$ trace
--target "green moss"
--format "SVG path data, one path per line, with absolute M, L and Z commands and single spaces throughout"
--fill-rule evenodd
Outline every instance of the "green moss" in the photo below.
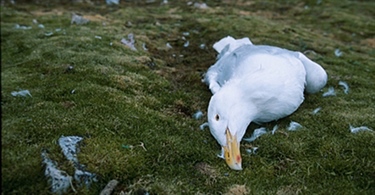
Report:
M 171 2 L 167 5 L 134 1 L 122 2 L 120 7 L 84 4 L 80 5 L 22 4 L 1 6 L 1 85 L 2 100 L 2 194 L 50 194 L 49 188 L 42 164 L 41 151 L 47 149 L 51 158 L 59 163 L 59 167 L 73 176 L 74 168 L 65 159 L 57 143 L 60 136 L 77 135 L 85 138 L 80 145 L 79 162 L 87 166 L 87 170 L 98 175 L 98 181 L 88 189 L 74 184 L 79 194 L 98 194 L 111 179 L 116 179 L 120 182 L 114 193 L 127 192 L 134 194 L 148 192 L 152 194 L 221 194 L 244 190 L 251 194 L 374 194 L 375 152 L 374 132 L 350 133 L 349 125 L 375 127 L 374 106 L 375 100 L 374 34 L 373 13 L 375 3 L 362 1 L 306 1 L 290 0 L 277 2 L 257 1 L 238 1 L 230 3 L 223 1 L 207 1 L 208 10 L 200 10 L 181 2 Z M 244 170 L 240 172 L 231 171 L 222 160 L 215 156 L 221 149 L 207 129 L 201 131 L 199 127 L 206 119 L 195 120 L 191 116 L 199 109 L 205 113 L 211 93 L 201 81 L 201 76 L 215 61 L 216 54 L 211 45 L 228 34 L 236 38 L 249 37 L 254 44 L 269 44 L 304 52 L 327 70 L 329 77 L 327 87 L 332 86 L 336 89 L 337 96 L 323 98 L 320 93 L 306 96 L 305 102 L 294 114 L 281 120 L 263 125 L 270 129 L 277 123 L 279 128 L 275 135 L 264 135 L 251 144 L 243 142 L 241 146 Z M 77 12 L 90 19 L 90 23 L 83 25 L 70 24 L 71 12 Z M 119 42 L 130 33 L 135 35 L 137 52 Z M 290 120 L 299 122 L 305 127 L 295 132 L 286 131 Z M 10 92 L 27 88 L 33 97 L 13 97 Z M 337 83 L 342 80 L 349 84 L 350 92 L 346 95 Z M 246 154 L 244 148 L 259 147 L 257 155 Z M 16 24 L 31 26 L 29 30 L 15 29 Z M 251 124 L 245 137 L 250 135 L 258 125 Z M 43 30 L 33 23 L 33 18 L 46 26 Z M 338 48 L 344 53 L 341 57 L 336 57 L 333 51 Z M 316 107 L 323 107 L 317 115 L 310 114 Z M 190 43 L 188 47 L 182 47 L 187 39 Z M 168 49 L 165 43 L 170 43 L 174 48 Z M 184 32 L 189 32 L 184 41 L 182 37 Z M 142 49 L 143 43 L 148 47 L 147 52 Z M 200 44 L 205 44 L 208 48 L 200 49 Z

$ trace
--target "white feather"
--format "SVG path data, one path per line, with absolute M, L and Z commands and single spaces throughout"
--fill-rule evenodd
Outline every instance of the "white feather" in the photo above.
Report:
M 276 125 L 273 127 L 272 134 L 273 135 L 275 133 L 278 128 L 278 125 Z
M 262 135 L 267 133 L 266 128 L 264 127 L 260 127 L 262 128 L 255 129 L 251 137 L 249 138 L 244 138 L 243 140 L 248 142 L 252 142 Z
M 339 85 L 344 87 L 344 93 L 347 94 L 348 94 L 349 90 L 349 86 L 346 82 L 342 81 L 339 81 L 338 85 L 339 83 Z
M 361 131 L 374 131 L 366 126 L 354 127 L 350 125 L 350 129 L 351 133 L 357 133 Z
M 17 97 L 15 96 L 19 96 L 26 97 L 27 95 L 31 97 L 32 97 L 32 96 L 29 90 L 21 90 L 19 91 L 15 91 L 11 92 L 11 95 Z
M 341 57 L 343 53 L 339 50 L 341 49 L 336 48 L 338 49 L 335 49 L 334 54 L 335 52 L 336 57 Z
M 323 93 L 322 97 L 323 95 L 323 97 L 334 96 L 336 95 L 335 91 L 333 87 L 329 87 L 327 92 Z
M 201 130 L 204 130 L 205 127 L 209 127 L 209 126 L 208 122 L 206 122 L 200 125 L 200 127 Z
M 197 120 L 201 119 L 203 116 L 203 112 L 199 110 L 197 112 L 193 114 L 193 118 Z
M 289 131 L 295 131 L 301 129 L 303 126 L 300 124 L 296 122 L 292 121 L 291 121 L 288 128 Z
M 317 108 L 312 111 L 312 114 L 316 115 L 322 108 L 320 107 Z
M 245 151 L 249 154 L 256 154 L 256 152 L 258 149 L 258 147 L 253 147 L 253 149 L 245 149 Z

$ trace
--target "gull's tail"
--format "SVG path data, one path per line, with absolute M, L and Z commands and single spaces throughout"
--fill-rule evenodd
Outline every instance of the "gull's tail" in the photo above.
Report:
M 318 64 L 314 62 L 308 58 L 303 54 L 299 52 L 297 52 L 299 58 L 303 64 L 305 68 L 306 72 L 306 82 L 305 91 L 308 93 L 315 93 L 322 89 L 326 84 L 327 82 L 327 74 L 325 70 Z

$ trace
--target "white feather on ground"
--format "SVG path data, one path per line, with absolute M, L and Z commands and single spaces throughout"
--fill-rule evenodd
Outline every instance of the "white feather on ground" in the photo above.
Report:
M 258 149 L 258 147 L 254 147 L 251 149 L 245 149 L 245 151 L 249 154 L 256 154 L 256 152 Z
M 312 114 L 316 115 L 322 108 L 320 107 L 317 108 L 312 111 Z
M 209 127 L 209 123 L 207 122 L 206 122 L 200 125 L 200 127 L 201 130 L 204 130 L 205 127 Z
M 135 51 L 138 49 L 136 49 L 134 44 L 135 44 L 134 36 L 131 32 L 129 35 L 128 33 L 128 39 L 123 38 L 121 39 L 121 43 L 127 46 L 133 50 Z
M 323 97 L 334 96 L 336 95 L 335 91 L 333 87 L 329 87 L 327 92 L 323 93 L 322 97 L 323 95 Z
M 197 112 L 193 114 L 193 118 L 197 120 L 201 119 L 203 116 L 204 115 L 202 111 L 198 110 Z
M 31 97 L 32 97 L 32 96 L 29 90 L 22 90 L 18 91 L 15 91 L 11 92 L 11 95 L 15 97 L 18 96 L 26 97 L 27 95 Z
M 342 81 L 341 82 L 340 80 L 338 84 L 344 88 L 344 93 L 347 94 L 349 93 L 349 86 L 346 82 Z
M 334 53 L 336 56 L 337 57 L 341 57 L 343 53 L 339 50 L 341 49 L 336 48 L 338 49 L 335 49 Z
M 373 131 L 373 130 L 366 126 L 354 127 L 350 125 L 350 129 L 351 133 L 357 133 L 361 131 Z
M 276 125 L 273 127 L 272 134 L 273 135 L 275 133 L 278 128 L 278 125 Z
M 300 124 L 296 122 L 292 121 L 291 121 L 288 128 L 289 131 L 295 131 L 301 129 L 303 126 Z
M 252 142 L 259 137 L 264 134 L 267 133 L 266 128 L 264 127 L 259 128 L 255 129 L 251 137 L 249 138 L 244 138 L 243 140 L 248 142 Z

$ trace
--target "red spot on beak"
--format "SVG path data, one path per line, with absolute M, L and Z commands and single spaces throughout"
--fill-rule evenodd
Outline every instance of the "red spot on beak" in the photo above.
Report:
M 241 156 L 239 155 L 237 155 L 236 160 L 238 162 L 242 161 L 241 160 Z

